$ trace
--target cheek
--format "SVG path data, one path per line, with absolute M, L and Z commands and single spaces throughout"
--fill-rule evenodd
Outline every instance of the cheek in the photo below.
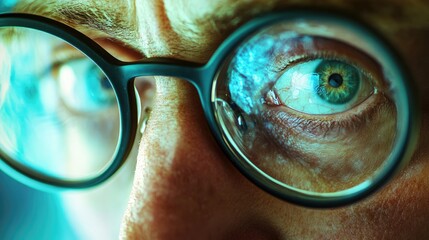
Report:
M 353 235 L 357 238 L 364 232 L 368 232 L 376 239 L 427 239 L 429 236 L 429 230 L 427 227 L 429 220 L 429 138 L 426 133 L 429 131 L 429 116 L 424 113 L 420 138 L 418 148 L 409 164 L 383 189 L 364 201 L 348 208 L 342 209 L 337 212 L 342 219 L 344 224 L 347 228 L 343 230 L 344 234 L 348 233 Z
M 66 213 L 79 238 L 86 239 L 113 239 L 119 235 L 119 231 L 122 218 L 126 208 L 130 193 L 132 184 L 135 166 L 135 152 L 121 169 L 110 179 L 101 185 L 91 189 L 79 191 L 67 192 L 61 195 L 62 202 Z
M 372 177 L 375 172 L 382 166 L 392 149 L 395 136 L 396 122 L 395 118 L 396 112 L 391 104 L 380 104 L 372 112 L 370 117 L 366 117 L 362 120 L 351 119 L 364 124 L 356 124 L 360 127 L 347 128 L 341 125 L 332 130 L 320 134 L 314 133 L 308 133 L 308 129 L 303 130 L 293 122 L 289 123 L 287 119 L 278 117 L 274 114 L 264 114 L 257 127 L 242 134 L 244 141 L 240 145 L 249 159 L 263 171 L 278 180 L 291 186 L 307 190 L 321 192 L 332 192 L 347 189 L 355 186 Z M 305 121 L 304 118 L 297 121 Z
M 354 226 L 348 229 L 361 229 L 362 232 L 368 232 L 380 239 L 426 239 L 429 235 L 429 231 L 427 227 L 429 220 L 429 171 L 428 156 L 426 155 L 425 163 L 412 163 L 395 179 L 384 189 L 366 201 L 363 202 L 350 209 L 344 215 L 344 224 Z
M 285 236 L 297 236 L 301 239 L 427 239 L 429 235 L 429 230 L 427 226 L 429 219 L 429 151 L 425 150 L 415 159 L 394 179 L 382 190 L 358 203 L 341 208 L 333 209 L 311 209 L 294 206 L 282 201 L 271 199 L 270 203 L 265 205 L 264 212 L 268 214 L 270 219 L 274 219 L 279 229 L 283 230 Z
M 115 150 L 118 141 L 119 127 L 119 119 L 116 112 L 106 114 L 103 116 L 91 116 L 92 119 L 88 119 L 89 117 L 81 119 L 76 118 L 76 116 L 67 116 L 72 124 L 68 124 L 64 128 L 60 130 L 62 134 L 64 152 L 66 152 L 67 171 L 71 174 L 78 176 L 83 173 L 88 173 L 92 174 L 96 173 L 105 167 L 109 162 Z M 78 151 L 75 149 L 81 149 Z

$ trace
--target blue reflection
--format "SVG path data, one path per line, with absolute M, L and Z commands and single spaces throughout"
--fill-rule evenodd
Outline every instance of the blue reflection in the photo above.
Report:
M 37 191 L 17 182 L 1 172 L 0 173 L 0 239 L 15 240 L 29 240 L 38 239 L 43 240 L 54 239 L 65 240 L 78 239 L 67 219 L 58 195 L 50 194 Z
M 273 62 L 273 53 L 279 54 L 288 50 L 288 47 L 282 44 L 282 38 L 286 39 L 290 37 L 290 35 L 274 35 L 261 33 L 248 40 L 237 52 L 231 62 L 228 71 L 230 81 L 229 88 L 232 98 L 235 102 L 245 113 L 250 114 L 254 107 L 254 105 L 259 100 L 260 94 L 258 94 L 259 90 L 269 82 L 273 81 L 277 73 L 274 71 L 269 63 Z
M 2 122 L 2 143 L 5 150 L 12 158 L 22 163 L 28 164 L 42 171 L 47 171 L 46 167 L 40 168 L 49 164 L 49 169 L 57 169 L 59 161 L 51 161 L 52 159 L 61 158 L 59 154 L 62 141 L 60 131 L 61 130 L 53 126 L 58 126 L 58 120 L 55 114 L 46 114 L 53 111 L 52 104 L 45 104 L 53 99 L 46 99 L 46 93 L 42 93 L 44 69 L 40 70 L 40 64 L 35 64 L 40 56 L 36 56 L 35 52 L 33 51 L 17 50 L 19 54 L 12 52 L 13 56 L 19 56 L 11 59 L 10 79 L 9 88 L 3 102 L 0 113 L 0 118 Z
M 0 171 L 0 239 L 15 240 L 31 240 L 36 239 L 45 240 L 52 239 L 67 240 L 78 239 L 67 219 L 60 201 L 59 197 L 53 194 L 43 193 L 28 187 L 12 179 Z M 0 0 L 0 12 L 6 12 L 18 2 L 15 0 Z M 8 124 L 20 125 L 19 123 L 12 121 L 8 121 Z M 9 107 L 8 112 L 14 109 Z
M 9 11 L 18 3 L 18 0 L 1 0 L 0 3 L 0 12 L 4 12 Z

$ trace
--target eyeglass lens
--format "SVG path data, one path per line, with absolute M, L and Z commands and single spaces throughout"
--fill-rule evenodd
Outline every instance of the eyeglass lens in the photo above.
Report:
M 395 89 L 395 81 L 405 81 L 394 73 L 397 67 L 384 57 L 367 37 L 340 23 L 302 20 L 275 24 L 252 35 L 239 45 L 218 72 L 214 88 L 214 102 L 216 114 L 221 130 L 232 151 L 251 165 L 267 178 L 289 188 L 318 193 L 332 193 L 349 189 L 376 177 L 386 167 L 392 151 L 397 145 L 399 118 L 403 117 L 405 110 L 397 105 L 397 93 L 405 90 Z
M 0 33 L 0 149 L 17 164 L 50 177 L 68 180 L 80 180 L 96 176 L 106 168 L 111 161 L 118 142 L 120 118 L 115 93 L 108 79 L 98 66 L 81 52 L 58 37 L 37 30 L 21 27 L 1 27 Z
M 397 72 L 398 66 L 387 56 L 379 51 L 380 47 L 364 34 L 338 22 L 307 20 L 278 22 L 248 36 L 224 61 L 213 80 L 212 100 L 217 123 L 231 152 L 251 165 L 261 175 L 286 187 L 317 193 L 328 193 L 347 190 L 379 175 L 390 162 L 392 152 L 401 145 L 399 126 L 407 117 L 405 105 L 401 105 L 399 99 L 406 94 L 399 84 L 405 81 Z M 35 30 L 19 27 L 1 27 L 0 33 L 0 150 L 18 164 L 46 175 L 63 179 L 78 180 L 95 176 L 104 170 L 112 161 L 120 136 L 120 115 L 116 94 L 108 78 L 98 66 L 81 52 L 57 37 Z

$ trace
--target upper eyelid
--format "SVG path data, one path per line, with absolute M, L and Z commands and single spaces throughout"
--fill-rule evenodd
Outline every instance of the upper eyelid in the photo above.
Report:
M 372 57 L 370 53 L 367 53 L 352 45 L 338 40 L 324 37 L 314 36 L 312 37 L 316 45 L 311 53 L 305 53 L 310 49 L 304 49 L 302 53 L 291 52 L 283 53 L 274 53 L 272 57 L 275 64 L 271 64 L 270 69 L 275 73 L 280 74 L 286 70 L 289 67 L 307 60 L 318 58 L 328 58 L 337 59 L 358 67 L 371 79 L 378 80 L 373 82 L 374 86 L 380 89 L 388 89 L 388 82 L 383 77 L 382 69 L 379 63 Z M 300 38 L 290 40 L 294 42 L 299 40 Z
M 83 58 L 85 57 L 83 53 L 71 46 L 67 44 L 63 44 L 56 46 L 53 50 L 53 62 L 56 63 L 61 63 L 74 59 Z
M 141 51 L 135 48 L 116 38 L 108 37 L 100 37 L 98 38 L 93 38 L 93 42 L 94 41 L 111 55 L 120 61 L 129 62 L 141 60 L 147 58 Z
M 111 38 L 102 38 L 100 39 L 92 39 L 94 41 L 110 54 L 114 57 L 120 60 L 133 61 L 141 60 L 144 56 L 134 49 L 130 47 L 124 46 L 126 45 L 118 40 L 115 40 Z M 69 61 L 77 59 L 85 58 L 85 55 L 78 49 L 72 46 L 67 43 L 63 43 L 58 45 L 53 48 L 53 52 L 52 57 L 53 57 L 51 66 L 58 66 L 63 64 Z

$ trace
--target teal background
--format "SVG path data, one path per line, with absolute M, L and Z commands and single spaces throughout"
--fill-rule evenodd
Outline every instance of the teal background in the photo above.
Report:
M 66 217 L 58 195 L 51 193 L 42 192 L 28 187 L 14 180 L 0 171 L 0 240 L 49 240 L 53 239 L 58 240 L 78 239 Z M 7 12 L 18 0 L 0 0 L 0 13 Z
M 1 172 L 0 173 L 0 239 L 5 240 L 31 240 L 38 239 L 42 240 L 55 239 L 62 240 L 77 239 L 65 215 L 59 199 L 57 195 L 41 192 L 28 187 L 18 182 Z

